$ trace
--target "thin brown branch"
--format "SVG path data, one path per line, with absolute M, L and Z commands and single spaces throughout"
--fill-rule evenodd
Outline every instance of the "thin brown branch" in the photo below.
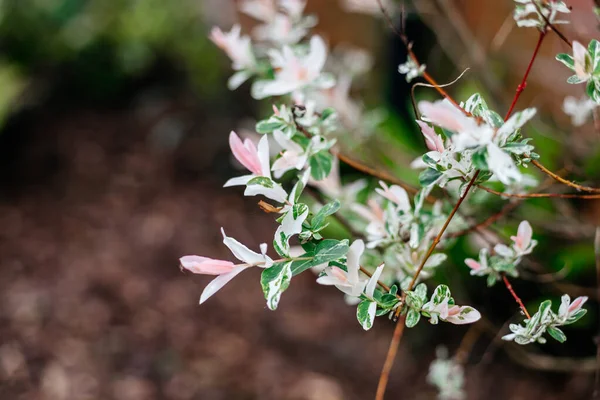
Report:
M 405 183 L 399 179 L 384 171 L 380 171 L 366 165 L 347 156 L 339 152 L 334 154 L 343 162 L 355 169 L 366 174 L 377 178 L 382 180 L 399 186 L 403 188 L 408 192 L 415 195 L 419 190 Z M 430 201 L 435 201 L 435 198 L 430 198 Z
M 505 285 L 527 318 L 527 319 L 531 319 L 531 317 L 525 306 L 519 296 L 517 295 L 505 274 L 502 274 L 503 282 L 504 280 Z
M 393 365 L 402 334 L 405 317 L 398 318 L 398 320 L 382 372 L 380 376 L 376 397 L 376 400 L 383 400 L 390 372 Z M 465 199 L 474 185 L 480 173 L 479 169 L 475 173 L 462 194 L 433 242 L 414 275 L 406 291 L 412 290 L 425 264 L 444 234 L 451 221 Z M 396 30 L 381 1 L 377 0 L 381 11 L 394 31 L 399 35 L 406 47 L 411 58 L 419 65 L 418 61 L 412 50 L 409 42 L 404 34 Z M 436 90 L 464 113 L 469 116 L 471 115 L 465 110 L 442 89 L 429 74 L 425 73 L 424 78 L 431 84 L 435 86 Z M 526 83 L 526 79 L 537 55 L 541 44 L 542 36 L 535 51 L 522 83 L 523 88 Z M 517 101 L 521 91 L 517 90 L 513 104 L 506 116 L 505 121 L 509 118 L 515 103 Z M 402 305 L 398 308 L 396 316 L 400 313 L 402 309 Z M 523 305 L 524 312 L 528 315 L 526 310 Z M 515 293 L 510 286 L 511 293 Z M 507 288 L 511 284 L 507 282 Z
M 477 187 L 489 193 L 503 197 L 510 198 L 526 199 L 537 198 L 558 198 L 567 199 L 571 198 L 580 199 L 600 199 L 600 194 L 572 194 L 550 193 L 541 193 L 519 194 L 514 194 L 502 192 L 497 191 L 485 186 L 481 185 L 477 185 Z
M 455 361 L 460 364 L 466 363 L 470 353 L 477 340 L 482 332 L 482 329 L 479 323 L 475 323 L 470 326 L 467 332 L 463 337 L 456 352 Z
M 448 235 L 449 238 L 453 238 L 461 236 L 473 232 L 483 232 L 484 229 L 489 227 L 501 218 L 517 208 L 525 199 L 517 199 L 512 202 L 508 203 L 497 213 L 489 217 L 483 221 L 475 224 L 465 229 L 460 231 L 454 232 Z M 552 182 L 551 178 L 547 177 L 545 181 L 536 188 L 536 191 L 544 190 L 551 186 Z M 560 170 L 559 173 L 563 173 Z
M 544 173 L 559 182 L 563 184 L 581 191 L 589 192 L 594 193 L 600 193 L 600 188 L 596 188 L 580 185 L 573 182 L 565 179 L 553 172 L 548 169 L 536 160 L 532 160 L 532 164 L 534 165 Z
M 463 194 L 459 198 L 457 202 L 446 220 L 440 231 L 429 248 L 425 256 L 422 260 L 419 266 L 414 274 L 412 279 L 407 289 L 408 291 L 412 290 L 419 276 L 427 261 L 435 249 L 435 248 L 440 241 L 442 237 L 454 216 L 463 202 L 467 196 L 470 190 L 473 186 L 476 180 L 479 175 L 479 171 L 477 171 L 469 182 Z
M 375 400 L 383 400 L 384 398 L 385 392 L 389 378 L 395 359 L 404 330 L 406 316 L 404 315 L 397 320 L 393 335 L 379 379 Z
M 500 329 L 484 317 L 482 317 L 478 322 L 492 338 L 489 344 L 484 351 L 480 359 L 476 364 L 478 373 L 484 374 L 484 367 L 490 364 L 493 360 L 493 358 L 497 349 L 508 344 L 508 342 L 502 340 L 503 333 L 507 330 L 511 322 L 515 316 L 513 315 L 503 323 Z
M 405 34 L 397 29 L 394 24 L 382 3 L 381 0 L 377 0 L 380 9 L 389 26 L 392 30 L 402 41 L 406 49 L 409 56 L 417 66 L 421 66 L 420 62 L 412 50 L 412 45 Z M 443 89 L 427 71 L 424 71 L 422 77 L 428 82 L 445 98 L 467 116 L 471 116 L 471 114 L 465 110 Z
M 527 79 L 532 68 L 534 62 L 541 47 L 543 41 L 545 37 L 545 30 L 542 30 L 539 35 L 538 41 L 534 50 L 534 52 L 531 58 L 525 73 L 521 82 L 517 87 L 516 94 L 514 97 L 510 107 L 505 117 L 505 122 L 509 118 L 512 113 L 517 102 L 521 94 L 524 90 L 527 84 Z
M 393 365 L 400 341 L 404 327 L 405 319 L 404 315 L 398 319 L 394 333 L 379 380 L 378 387 L 375 400 L 383 400 L 390 372 Z M 435 248 L 441 239 L 451 221 L 469 192 L 479 174 L 478 170 L 469 183 L 466 189 L 457 202 L 440 231 L 433 242 L 414 275 L 406 291 L 412 290 L 426 262 L 433 252 Z M 403 304 L 396 310 L 396 315 L 400 314 Z

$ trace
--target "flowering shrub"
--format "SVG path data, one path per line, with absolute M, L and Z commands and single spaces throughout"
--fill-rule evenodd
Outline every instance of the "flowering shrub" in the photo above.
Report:
M 469 226 L 458 210 L 470 192 L 480 188 L 505 197 L 553 197 L 527 191 L 537 182 L 521 168 L 533 165 L 568 186 L 594 193 L 599 191 L 566 181 L 541 165 L 533 144 L 523 131 L 536 115 L 535 107 L 513 112 L 544 36 L 570 11 L 562 1 L 517 0 L 514 16 L 517 26 L 538 28 L 541 37 L 511 106 L 505 117 L 490 109 L 481 95 L 476 93 L 459 103 L 438 86 L 415 56 L 404 33 L 397 31 L 408 49 L 409 59 L 397 69 L 409 82 L 422 78 L 439 91 L 444 99 L 419 102 L 414 111 L 428 151 L 411 164 L 421 169 L 419 189 L 346 157 L 337 145 L 337 140 L 350 132 L 372 132 L 375 128 L 364 123 L 369 112 L 348 95 L 352 79 L 367 68 L 357 68 L 357 54 L 330 55 L 324 38 L 309 33 L 317 18 L 303 15 L 305 0 L 241 0 L 240 11 L 260 21 L 252 36 L 244 35 L 236 24 L 228 33 L 214 27 L 210 37 L 230 58 L 235 72 L 228 84 L 232 90 L 251 79 L 251 94 L 256 99 L 271 99 L 273 113 L 256 124 L 256 132 L 262 136 L 257 144 L 232 132 L 228 139 L 233 155 L 249 173 L 226 181 L 225 186 L 244 186 L 244 196 L 261 196 L 260 208 L 275 215 L 278 223 L 271 246 L 277 257 L 268 256 L 268 244 L 262 244 L 258 253 L 222 233 L 223 241 L 240 263 L 197 256 L 181 257 L 181 266 L 194 273 L 217 276 L 201 294 L 201 304 L 242 271 L 252 267 L 262 268 L 261 284 L 269 310 L 275 310 L 295 276 L 312 269 L 318 274 L 316 283 L 336 287 L 355 308 L 358 321 L 365 331 L 372 327 L 377 316 L 385 316 L 398 321 L 389 356 L 392 360 L 404 327 L 415 327 L 423 316 L 433 325 L 441 321 L 453 324 L 472 324 L 483 317 L 473 306 L 456 304 L 447 285 L 439 284 L 429 297 L 426 281 L 447 261 L 446 250 L 454 243 L 453 238 L 474 231 L 483 231 L 490 223 Z M 557 313 L 552 312 L 550 300 L 543 301 L 532 317 L 508 280 L 519 277 L 519 263 L 537 247 L 530 223 L 522 220 L 509 245 L 489 240 L 477 257 L 464 260 L 474 276 L 485 276 L 489 287 L 502 281 L 518 304 L 520 311 L 526 318 L 522 324 L 512 324 L 503 339 L 520 344 L 545 343 L 544 333 L 563 343 L 567 338 L 559 327 L 573 323 L 584 315 L 585 296 L 572 301 L 566 294 Z M 586 93 L 593 103 L 599 103 L 598 42 L 594 41 L 586 48 L 573 41 L 573 56 L 561 53 L 556 58 L 575 72 L 569 83 L 587 83 Z M 452 360 L 438 360 L 431 366 L 430 381 L 441 389 L 440 398 L 462 398 L 463 370 Z M 379 186 L 372 190 L 365 180 L 341 183 L 338 166 L 339 159 L 379 179 Z M 325 238 L 325 229 L 334 218 L 347 228 L 348 239 Z M 382 399 L 391 363 L 386 361 L 376 398 Z M 584 120 L 570 99 L 568 108 L 578 123 Z M 502 188 L 498 192 L 483 185 L 492 181 Z M 279 154 L 271 160 L 270 147 L 277 146 Z M 315 189 L 320 193 L 314 201 L 307 201 Z M 453 371 L 460 371 L 460 377 L 445 379 Z M 598 198 L 597 193 L 581 197 Z M 297 241 L 301 247 L 290 246 Z

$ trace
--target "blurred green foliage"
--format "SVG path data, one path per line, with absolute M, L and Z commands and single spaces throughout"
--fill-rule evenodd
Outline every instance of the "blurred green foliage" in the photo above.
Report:
M 51 82 L 68 80 L 72 88 L 94 99 L 109 99 L 115 96 L 126 82 L 142 77 L 160 60 L 167 60 L 169 65 L 184 73 L 193 83 L 196 90 L 207 93 L 218 90 L 217 50 L 208 41 L 206 28 L 202 21 L 201 3 L 196 0 L 163 1 L 158 0 L 0 0 L 0 45 L 2 49 L 4 63 L 0 68 L 0 81 L 3 89 L 0 98 L 0 108 L 10 102 L 21 91 L 14 89 L 24 87 L 23 83 L 42 76 Z M 20 83 L 12 87 L 4 76 L 12 73 L 12 79 Z

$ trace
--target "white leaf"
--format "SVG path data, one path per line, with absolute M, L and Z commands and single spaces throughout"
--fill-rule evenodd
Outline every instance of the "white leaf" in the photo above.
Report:
M 223 243 L 229 248 L 233 255 L 241 261 L 250 265 L 255 265 L 264 264 L 270 258 L 262 254 L 257 253 L 249 249 L 244 245 L 239 242 L 235 239 L 227 236 L 226 235 L 223 228 L 221 228 L 222 233 L 223 237 Z
M 372 298 L 378 281 L 380 277 L 384 267 L 384 264 L 381 264 L 376 270 L 371 277 L 368 282 L 366 286 L 365 293 L 369 298 Z
M 347 256 L 348 281 L 353 284 L 358 283 L 359 279 L 359 268 L 360 258 L 365 248 L 363 240 L 358 239 L 353 242 L 348 251 Z
M 248 268 L 247 266 L 238 266 L 234 267 L 232 271 L 226 274 L 221 275 L 212 280 L 205 288 L 201 295 L 200 300 L 200 304 L 204 303 L 205 301 L 213 295 L 242 271 Z
M 521 181 L 522 176 L 510 155 L 505 152 L 496 145 L 492 143 L 487 145 L 488 157 L 488 167 L 497 177 L 503 184 L 509 184 L 513 181 Z

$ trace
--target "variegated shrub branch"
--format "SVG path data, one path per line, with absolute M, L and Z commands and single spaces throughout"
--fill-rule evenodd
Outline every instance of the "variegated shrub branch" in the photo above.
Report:
M 260 208 L 276 215 L 277 225 L 272 245 L 277 257 L 269 257 L 266 243 L 256 252 L 223 233 L 224 242 L 239 263 L 198 256 L 182 256 L 180 266 L 194 273 L 217 276 L 204 290 L 199 301 L 203 303 L 242 271 L 254 267 L 262 268 L 261 285 L 269 308 L 275 310 L 294 277 L 308 270 L 317 271 L 317 283 L 335 287 L 344 294 L 346 302 L 357 307 L 357 319 L 364 330 L 372 327 L 376 316 L 388 316 L 411 328 L 424 316 L 432 325 L 441 321 L 457 324 L 473 323 L 482 317 L 474 307 L 456 305 L 448 286 L 440 283 L 429 296 L 426 281 L 447 259 L 445 252 L 453 243 L 453 233 L 468 233 L 471 229 L 458 210 L 472 188 L 493 180 L 502 186 L 501 194 L 528 195 L 536 180 L 522 171 L 531 163 L 543 170 L 530 138 L 524 136 L 524 127 L 536 114 L 535 107 L 512 113 L 547 30 L 565 21 L 559 18 L 570 11 L 562 1 L 517 0 L 514 16 L 517 26 L 537 28 L 541 38 L 505 119 L 489 107 L 481 95 L 476 93 L 461 102 L 454 100 L 428 75 L 425 65 L 418 62 L 405 35 L 399 31 L 410 55 L 398 70 L 409 82 L 424 77 L 444 98 L 440 100 L 418 102 L 418 124 L 429 150 L 411 164 L 422 169 L 419 179 L 421 186 L 411 200 L 406 184 L 383 179 L 374 190 L 366 179 L 341 182 L 338 157 L 346 160 L 336 141 L 349 136 L 359 140 L 377 131 L 381 113 L 367 109 L 349 94 L 353 83 L 371 67 L 370 55 L 358 49 L 337 49 L 330 54 L 324 38 L 309 33 L 318 19 L 304 15 L 305 0 L 240 0 L 240 11 L 260 21 L 249 37 L 236 25 L 228 33 L 214 27 L 209 37 L 230 57 L 235 72 L 227 84 L 232 91 L 249 80 L 254 99 L 271 99 L 273 112 L 256 124 L 256 133 L 242 137 L 232 130 L 228 140 L 235 159 L 249 172 L 226 182 L 225 186 L 243 186 L 245 196 L 261 196 Z M 523 325 L 512 325 L 506 339 L 521 344 L 544 341 L 544 332 L 562 342 L 567 338 L 559 328 L 583 317 L 586 298 L 578 298 L 572 303 L 566 294 L 557 313 L 552 312 L 550 301 L 545 301 L 531 318 L 506 278 L 518 278 L 518 264 L 535 247 L 530 224 L 523 220 L 510 246 L 500 243 L 480 251 L 479 258 L 465 261 L 474 276 L 486 276 L 488 287 L 502 279 L 527 317 Z M 600 100 L 600 49 L 595 40 L 586 48 L 574 41 L 573 56 L 561 54 L 556 58 L 575 72 L 569 83 L 587 83 L 586 107 L 579 107 L 574 99 L 565 101 L 565 109 L 578 125 L 587 119 L 582 110 L 591 111 Z M 440 383 L 457 368 L 444 357 L 431 366 L 430 381 L 440 388 L 440 398 L 462 398 L 462 379 Z M 336 217 L 356 236 L 341 240 L 326 237 L 326 227 Z M 387 175 L 353 160 L 354 166 L 381 179 Z M 309 201 L 305 193 L 308 185 L 319 191 L 320 202 Z M 382 399 L 387 377 L 380 382 L 377 398 Z M 402 329 L 397 329 L 391 349 L 400 341 Z M 560 181 L 560 177 L 548 170 L 544 172 Z M 392 365 L 386 362 L 382 378 Z M 437 200 L 433 192 L 446 192 Z M 359 7 L 353 0 L 352 9 L 369 9 Z M 395 350 L 390 352 L 392 362 Z

